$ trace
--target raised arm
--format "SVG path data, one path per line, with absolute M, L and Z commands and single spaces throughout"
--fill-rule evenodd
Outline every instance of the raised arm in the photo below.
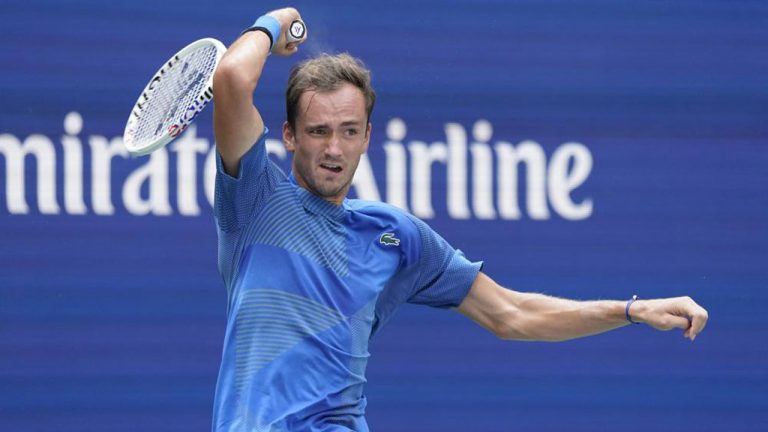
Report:
M 602 300 L 596 301 L 577 301 L 557 298 L 539 294 L 518 292 L 504 288 L 483 273 L 479 273 L 469 293 L 457 310 L 462 313 L 501 338 L 506 339 L 550 341 L 560 341 L 597 334 L 629 324 L 626 318 L 627 301 Z M 684 336 L 692 340 L 703 330 L 708 318 L 708 312 L 688 297 L 679 297 L 666 299 L 638 300 L 631 304 L 629 312 L 633 322 L 645 323 L 659 330 L 684 329 Z
M 262 30 L 244 32 L 231 46 L 221 60 L 214 76 L 213 85 L 215 95 L 214 110 L 214 125 L 217 150 L 221 156 L 226 172 L 233 176 L 239 175 L 237 171 L 241 157 L 252 147 L 264 130 L 264 123 L 257 109 L 253 104 L 253 96 L 270 50 L 270 37 Z M 287 30 L 294 20 L 301 19 L 297 10 L 293 8 L 284 8 L 266 14 L 277 19 L 280 25 L 280 37 L 272 50 L 274 54 L 286 56 L 297 52 L 299 43 L 287 43 Z

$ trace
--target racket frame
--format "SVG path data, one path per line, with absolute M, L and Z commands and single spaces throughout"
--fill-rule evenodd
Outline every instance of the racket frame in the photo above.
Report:
M 169 71 L 180 63 L 191 52 L 205 46 L 213 46 L 216 50 L 216 56 L 213 69 L 215 71 L 221 58 L 226 51 L 226 47 L 219 41 L 213 38 L 202 38 L 191 43 L 180 50 L 161 66 L 153 76 L 140 95 L 131 112 L 124 131 L 123 140 L 128 152 L 135 156 L 146 155 L 166 145 L 182 133 L 204 109 L 213 98 L 213 72 L 208 79 L 201 92 L 195 97 L 190 105 L 181 111 L 181 115 L 177 115 L 173 123 L 158 137 L 148 144 L 140 145 L 136 143 L 134 137 L 137 126 L 141 119 L 141 115 L 147 104 L 151 100 L 156 86 Z

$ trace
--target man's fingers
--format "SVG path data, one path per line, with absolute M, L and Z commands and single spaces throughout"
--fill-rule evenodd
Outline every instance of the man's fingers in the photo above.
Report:
M 689 331 L 689 338 L 693 341 L 699 333 L 703 330 L 706 325 L 708 318 L 708 314 L 706 310 L 696 305 L 694 311 L 690 314 L 691 324 Z
M 683 336 L 688 337 L 692 342 L 696 337 L 704 328 L 708 319 L 708 312 L 689 297 L 683 297 L 679 299 L 683 302 L 678 313 L 683 316 L 688 320 L 688 327 Z
M 688 330 L 690 326 L 690 322 L 688 318 L 679 316 L 672 315 L 667 318 L 664 324 L 665 329 L 668 330 L 675 328 L 683 329 L 684 330 Z

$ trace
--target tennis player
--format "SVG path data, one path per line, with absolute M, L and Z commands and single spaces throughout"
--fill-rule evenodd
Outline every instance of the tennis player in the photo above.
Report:
M 693 341 L 706 325 L 707 312 L 688 297 L 630 301 L 574 301 L 505 289 L 481 272 L 481 263 L 468 260 L 422 221 L 390 205 L 345 198 L 361 156 L 368 148 L 371 131 L 370 116 L 376 99 L 368 69 L 349 55 L 322 56 L 302 62 L 291 72 L 286 93 L 287 118 L 282 128 L 283 145 L 293 154 L 292 169 L 287 176 L 268 159 L 264 141 L 268 132 L 252 98 L 270 53 L 285 56 L 295 54 L 307 35 L 297 42 L 289 42 L 290 25 L 301 18 L 297 10 L 288 7 L 261 16 L 228 50 L 214 75 L 215 102 L 214 123 L 218 157 L 215 199 L 215 215 L 219 239 L 219 268 L 228 291 L 228 321 L 215 398 L 213 431 L 366 431 L 364 386 L 369 340 L 405 302 L 457 310 L 503 339 L 558 341 L 596 334 L 637 322 L 663 330 L 679 328 Z

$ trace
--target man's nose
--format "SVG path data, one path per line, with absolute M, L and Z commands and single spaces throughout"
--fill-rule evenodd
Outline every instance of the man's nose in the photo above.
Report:
M 327 143 L 326 150 L 327 155 L 331 157 L 338 157 L 342 155 L 341 148 L 341 141 L 338 133 L 330 133 Z

